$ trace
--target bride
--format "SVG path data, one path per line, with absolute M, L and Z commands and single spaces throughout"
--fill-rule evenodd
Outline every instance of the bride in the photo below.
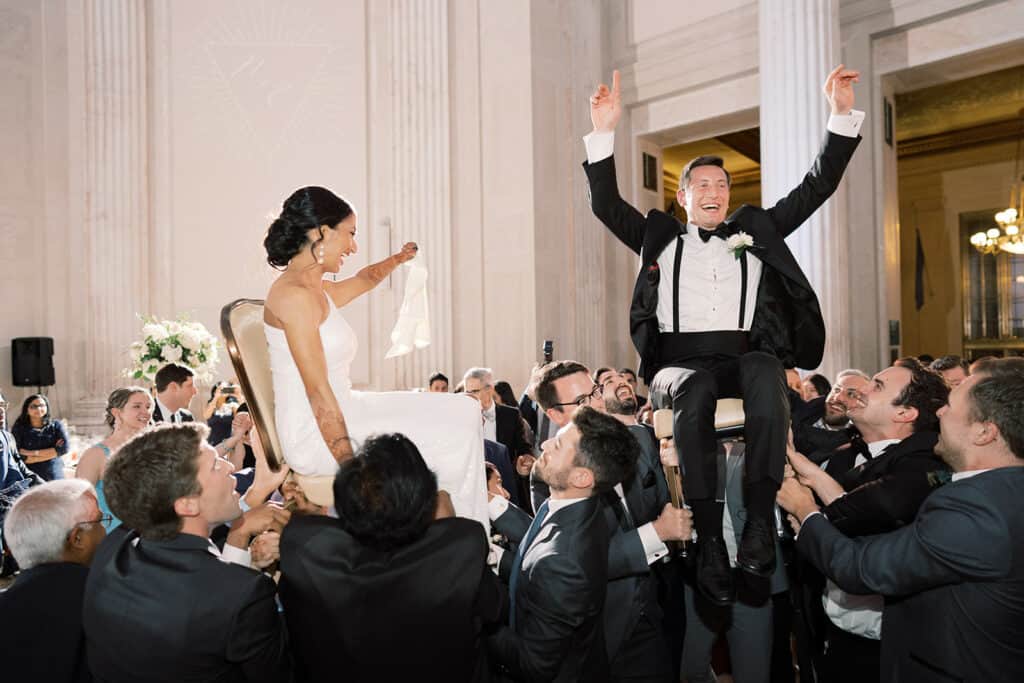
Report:
M 433 393 L 352 391 L 349 368 L 357 352 L 357 336 L 342 314 L 344 306 L 377 286 L 399 265 L 415 257 L 418 245 L 409 243 L 389 258 L 361 269 L 353 276 L 336 282 L 324 281 L 324 273 L 338 273 L 346 257 L 356 253 L 357 216 L 349 204 L 327 189 L 313 186 L 297 190 L 285 202 L 280 216 L 271 224 L 264 242 L 269 264 L 283 271 L 270 288 L 265 302 L 264 325 L 269 348 L 275 398 L 275 419 L 285 461 L 299 475 L 333 477 L 339 463 L 354 456 L 360 444 L 373 433 L 400 432 L 415 443 L 438 479 L 439 488 L 448 492 L 458 515 L 487 523 L 482 427 L 479 404 L 465 396 Z

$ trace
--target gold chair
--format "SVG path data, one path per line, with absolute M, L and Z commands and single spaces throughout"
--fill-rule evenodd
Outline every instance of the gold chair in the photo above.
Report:
M 227 350 L 248 406 L 257 435 L 263 445 L 271 469 L 277 471 L 285 460 L 275 424 L 275 403 L 269 353 L 263 325 L 264 300 L 239 299 L 224 306 L 221 313 L 221 330 L 225 339 Z M 333 505 L 333 476 L 304 476 L 294 472 L 290 475 L 298 482 L 308 499 L 316 505 Z

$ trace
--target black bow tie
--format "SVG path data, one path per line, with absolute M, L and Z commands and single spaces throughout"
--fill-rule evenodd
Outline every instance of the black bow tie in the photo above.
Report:
M 710 240 L 712 236 L 725 240 L 733 233 L 725 222 L 711 230 L 707 230 L 703 228 L 698 228 L 698 235 L 705 244 Z

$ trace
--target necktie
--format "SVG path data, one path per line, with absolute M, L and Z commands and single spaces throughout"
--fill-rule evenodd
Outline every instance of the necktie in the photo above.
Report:
M 541 505 L 518 549 L 511 568 L 509 584 L 510 612 L 510 626 L 515 631 L 516 611 L 515 605 L 516 599 L 516 589 L 525 553 L 536 537 L 542 527 L 549 508 L 548 501 L 544 501 Z
M 698 228 L 698 235 L 705 244 L 714 236 L 724 240 L 728 238 L 732 233 L 727 223 L 723 223 L 711 230 L 707 230 L 703 228 Z

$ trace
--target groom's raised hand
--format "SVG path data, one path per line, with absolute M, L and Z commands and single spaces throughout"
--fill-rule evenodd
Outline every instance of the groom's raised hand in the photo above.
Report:
M 829 74 L 823 87 L 824 93 L 830 105 L 832 114 L 846 114 L 854 107 L 854 100 L 853 83 L 859 82 L 860 71 L 845 69 L 844 65 L 840 64 Z
M 614 130 L 621 116 L 622 111 L 621 102 L 620 76 L 619 70 L 613 71 L 611 89 L 606 85 L 601 83 L 590 98 L 590 107 L 592 123 L 595 131 L 600 132 L 610 132 Z

